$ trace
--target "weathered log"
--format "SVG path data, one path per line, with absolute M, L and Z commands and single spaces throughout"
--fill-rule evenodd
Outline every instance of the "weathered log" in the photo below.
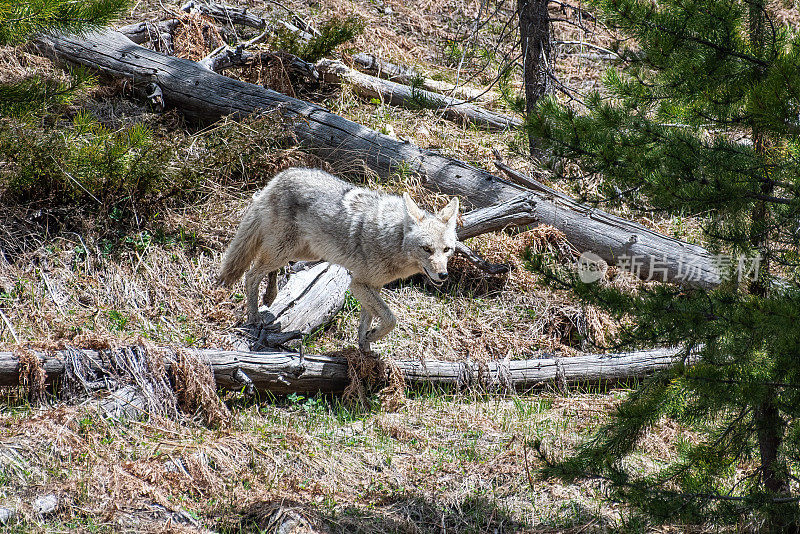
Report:
M 211 2 L 202 2 L 191 0 L 180 7 L 181 11 L 188 13 L 198 13 L 222 24 L 241 25 L 258 29 L 271 29 L 266 19 L 262 16 L 249 11 L 248 7 L 235 6 Z M 319 32 L 293 12 L 293 23 L 279 19 L 275 22 L 306 41 L 310 39 Z
M 377 98 L 396 106 L 429 108 L 439 111 L 448 119 L 465 124 L 470 124 L 493 131 L 519 127 L 523 122 L 516 118 L 490 111 L 465 101 L 411 86 L 386 80 L 357 71 L 336 60 L 322 59 L 315 65 L 325 81 L 329 83 L 350 83 L 358 95 L 366 99 Z
M 493 91 L 449 83 L 424 77 L 421 73 L 413 69 L 382 60 L 373 55 L 364 53 L 359 53 L 352 56 L 354 64 L 358 69 L 383 79 L 407 85 L 414 83 L 419 83 L 421 88 L 432 92 L 455 96 L 471 101 L 492 101 L 497 99 L 497 95 Z
M 387 176 L 399 169 L 410 170 L 420 175 L 426 187 L 448 194 L 457 194 L 474 207 L 485 207 L 516 197 L 527 189 L 468 164 L 384 135 L 336 115 L 319 106 L 282 95 L 268 89 L 236 80 L 208 71 L 192 61 L 171 57 L 137 46 L 118 32 L 107 30 L 81 36 L 43 35 L 35 39 L 43 52 L 142 84 L 155 83 L 162 87 L 165 101 L 181 109 L 186 115 L 203 120 L 215 120 L 225 115 L 244 116 L 259 111 L 281 110 L 284 115 L 295 120 L 294 132 L 301 144 L 328 161 L 335 162 L 360 160 L 379 175 Z M 664 279 L 707 287 L 716 285 L 721 281 L 712 255 L 704 248 L 669 237 L 632 222 L 596 209 L 582 206 L 560 195 L 532 191 L 537 199 L 534 213 L 537 221 L 557 227 L 578 250 L 591 251 L 611 264 L 636 257 L 641 268 L 637 274 L 645 279 L 661 274 Z
M 250 327 L 250 337 L 258 340 L 250 346 L 263 347 L 275 347 L 283 344 L 292 339 L 308 335 L 332 319 L 343 305 L 346 291 L 350 283 L 350 275 L 344 267 L 322 262 L 306 270 L 291 275 L 270 306 L 262 306 L 259 310 L 265 324 Z
M 162 51 L 168 54 L 172 54 L 172 33 L 180 22 L 178 19 L 173 18 L 157 22 L 141 22 L 123 26 L 117 30 L 136 44 L 143 44 L 147 42 L 155 42 L 168 44 L 168 48 Z
M 218 73 L 233 67 L 260 65 L 270 68 L 277 66 L 292 79 L 298 79 L 307 84 L 318 84 L 319 75 L 314 65 L 303 60 L 294 55 L 283 52 L 250 52 L 245 49 L 248 42 L 235 48 L 227 46 L 216 50 L 198 63 L 208 69 Z
M 535 196 L 530 194 L 521 194 L 511 199 L 488 207 L 470 211 L 461 216 L 462 226 L 457 229 L 457 236 L 460 241 L 482 234 L 501 230 L 508 227 L 525 226 L 538 222 L 535 211 L 537 200 Z
M 247 7 L 234 6 L 212 3 L 207 3 L 191 0 L 180 7 L 180 10 L 187 13 L 198 13 L 213 19 L 218 22 L 233 24 L 239 24 L 258 29 L 262 29 L 266 28 L 267 24 L 264 18 L 249 11 Z
M 400 360 L 395 362 L 408 384 L 418 384 L 466 386 L 490 389 L 525 390 L 550 383 L 584 383 L 621 380 L 640 377 L 671 367 L 680 361 L 677 349 L 659 349 L 613 354 L 590 354 L 568 357 L 553 357 L 527 360 L 490 362 L 486 364 L 429 360 Z M 241 373 L 247 377 L 255 390 L 277 394 L 308 392 L 342 392 L 349 382 L 347 359 L 341 356 L 309 355 L 303 356 L 288 352 L 255 352 L 203 349 L 197 351 L 198 356 L 210 364 L 218 388 L 237 390 L 242 388 Z M 0 352 L 0 386 L 19 386 L 19 360 L 12 352 Z M 65 367 L 64 352 L 45 353 L 35 352 L 47 373 L 47 382 L 51 383 L 63 375 Z M 97 352 L 86 350 L 89 361 L 100 359 Z M 173 362 L 172 357 L 166 357 L 165 364 L 169 369 Z
M 140 419 L 146 417 L 148 413 L 148 406 L 145 398 L 138 387 L 132 385 L 128 385 L 109 393 L 110 394 L 98 402 L 98 406 L 101 412 L 107 417 L 118 419 Z

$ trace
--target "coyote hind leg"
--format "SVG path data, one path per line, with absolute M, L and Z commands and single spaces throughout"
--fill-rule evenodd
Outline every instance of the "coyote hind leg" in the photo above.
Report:
M 273 270 L 268 273 L 267 278 L 267 287 L 263 295 L 263 304 L 269 306 L 273 303 L 277 295 L 278 290 L 277 285 L 277 270 Z
M 250 269 L 245 276 L 245 283 L 248 323 L 255 324 L 262 322 L 258 312 L 258 294 L 260 284 L 264 277 L 268 275 L 268 286 L 264 295 L 265 304 L 271 304 L 277 293 L 277 269 L 281 267 L 263 257 L 259 257 Z

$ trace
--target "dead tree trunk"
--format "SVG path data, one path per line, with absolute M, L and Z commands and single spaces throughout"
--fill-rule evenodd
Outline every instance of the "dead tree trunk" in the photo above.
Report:
M 280 111 L 286 116 L 295 120 L 294 131 L 300 143 L 330 162 L 362 160 L 367 167 L 386 177 L 399 168 L 410 169 L 420 175 L 426 187 L 448 194 L 459 194 L 469 205 L 484 207 L 508 200 L 528 191 L 522 187 L 460 161 L 391 138 L 340 117 L 316 105 L 291 98 L 261 87 L 236 80 L 208 71 L 192 61 L 171 57 L 137 46 L 118 32 L 107 30 L 82 36 L 39 36 L 36 41 L 42 51 L 66 61 L 92 67 L 112 76 L 127 78 L 135 84 L 160 86 L 166 103 L 177 107 L 191 117 L 211 122 L 225 115 L 245 116 L 260 111 Z M 664 280 L 682 282 L 707 287 L 717 285 L 720 280 L 712 255 L 701 247 L 674 239 L 602 211 L 582 206 L 559 195 L 530 191 L 537 198 L 534 212 L 537 222 L 551 225 L 559 229 L 578 250 L 593 252 L 612 265 L 625 258 L 635 258 L 641 267 L 636 273 L 643 278 L 663 276 Z
M 350 283 L 350 275 L 343 267 L 325 262 L 321 262 L 307 269 L 290 274 L 287 283 L 278 293 L 272 304 L 268 306 L 262 306 L 259 310 L 263 323 L 256 325 L 244 325 L 232 338 L 233 344 L 242 350 L 262 350 L 282 346 L 291 340 L 300 338 L 313 332 L 330 321 L 342 307 L 347 289 Z
M 518 0 L 517 5 L 521 43 L 523 54 L 525 97 L 526 95 L 526 112 L 530 114 L 540 99 L 552 91 L 552 73 L 550 65 L 551 48 L 550 25 L 548 7 L 549 0 Z M 535 140 L 531 136 L 530 141 L 531 155 L 537 155 L 538 151 Z
M 657 349 L 653 350 L 604 355 L 590 354 L 562 358 L 556 357 L 516 361 L 499 361 L 486 364 L 415 359 L 395 361 L 407 383 L 522 391 L 549 383 L 592 383 L 641 377 L 672 366 L 677 362 L 677 349 Z M 284 352 L 250 352 L 204 349 L 196 354 L 210 365 L 218 388 L 237 390 L 246 384 L 261 392 L 280 394 L 308 392 L 342 392 L 349 382 L 347 359 L 341 356 L 306 355 Z M 9 352 L 0 352 L 0 386 L 19 386 L 20 365 L 18 357 Z M 35 352 L 46 372 L 46 383 L 52 383 L 65 373 L 65 356 L 63 351 L 52 353 Z M 85 363 L 90 366 L 103 359 L 94 351 L 86 351 Z M 174 361 L 174 357 L 166 356 L 165 367 L 170 368 Z
M 358 95 L 364 98 L 378 98 L 382 101 L 387 101 L 392 105 L 408 107 L 423 107 L 441 111 L 445 117 L 456 122 L 475 125 L 492 131 L 508 129 L 521 126 L 522 122 L 516 118 L 493 112 L 467 102 L 423 89 L 387 80 L 359 72 L 350 68 L 340 61 L 323 59 L 315 65 L 327 83 L 338 83 L 347 82 L 351 84 Z
M 462 215 L 462 226 L 457 229 L 457 236 L 460 241 L 482 234 L 497 231 L 509 227 L 523 226 L 537 223 L 536 212 L 536 196 L 527 194 L 522 194 L 507 201 L 491 206 L 471 211 Z

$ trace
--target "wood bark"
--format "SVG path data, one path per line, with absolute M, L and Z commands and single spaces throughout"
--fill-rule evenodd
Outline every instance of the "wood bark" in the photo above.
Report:
M 676 349 L 656 349 L 652 350 L 603 355 L 598 354 L 513 361 L 498 361 L 485 364 L 428 360 L 401 360 L 395 362 L 408 383 L 523 391 L 550 383 L 582 383 L 620 380 L 644 376 L 677 364 Z M 349 382 L 347 359 L 341 356 L 305 355 L 287 352 L 253 352 L 226 350 L 200 349 L 196 354 L 210 365 L 218 388 L 237 390 L 243 387 L 243 373 L 257 391 L 278 394 L 309 392 L 342 392 Z M 0 352 L 0 386 L 19 386 L 19 359 L 11 352 Z M 35 352 L 47 374 L 47 382 L 51 383 L 64 374 L 65 357 L 63 352 L 46 353 Z M 86 350 L 87 362 L 101 359 L 97 352 Z M 171 367 L 173 360 L 169 356 L 164 360 L 167 368 Z
M 309 334 L 332 319 L 343 305 L 346 291 L 349 286 L 351 278 L 345 267 L 322 262 L 288 277 L 287 283 L 278 293 L 273 303 L 269 306 L 262 306 L 259 310 L 264 324 L 245 327 L 245 341 L 248 348 L 276 347 L 296 338 Z
M 441 112 L 445 118 L 464 124 L 470 124 L 493 131 L 504 130 L 521 126 L 522 121 L 513 117 L 490 111 L 465 101 L 401 83 L 386 80 L 357 71 L 336 60 L 322 59 L 315 66 L 326 82 L 340 84 L 345 82 L 351 84 L 357 94 L 363 98 L 376 98 L 396 106 L 429 108 Z
M 135 43 L 140 45 L 149 42 L 154 43 L 155 49 L 170 55 L 174 53 L 173 44 L 173 32 L 180 23 L 178 19 L 173 18 L 157 22 L 143 22 L 127 25 L 122 27 L 117 30 Z
M 135 84 L 159 84 L 167 104 L 178 107 L 188 116 L 207 121 L 213 121 L 225 115 L 244 116 L 257 112 L 279 111 L 294 121 L 294 132 L 300 143 L 323 158 L 334 163 L 347 161 L 350 167 L 358 159 L 381 176 L 388 176 L 399 169 L 410 170 L 420 175 L 423 185 L 439 192 L 460 195 L 468 206 L 486 207 L 515 197 L 526 192 L 525 188 L 458 160 L 396 140 L 336 115 L 319 106 L 282 95 L 268 89 L 229 78 L 204 69 L 195 62 L 168 56 L 137 46 L 118 32 L 107 30 L 79 36 L 39 36 L 36 41 L 42 51 L 66 61 L 98 69 L 110 75 L 129 79 Z M 663 275 L 664 279 L 707 287 L 717 285 L 720 280 L 712 255 L 702 247 L 671 238 L 634 223 L 599 210 L 579 205 L 564 195 L 531 191 L 536 197 L 535 215 L 537 222 L 557 227 L 578 250 L 593 252 L 612 265 L 625 258 L 637 258 L 642 265 L 637 274 L 643 278 Z
M 524 82 L 526 101 L 526 110 L 528 114 L 532 113 L 539 100 L 544 96 L 552 91 L 552 81 L 553 77 L 550 62 L 552 50 L 548 9 L 549 0 L 518 0 L 517 5 L 521 42 L 523 57 Z M 531 136 L 530 141 L 531 156 L 540 156 L 535 138 Z
M 247 7 L 235 6 L 210 2 L 202 2 L 191 0 L 180 7 L 181 11 L 188 13 L 197 13 L 207 17 L 220 24 L 235 25 L 236 24 L 258 29 L 272 29 L 264 17 L 251 11 Z M 306 41 L 319 34 L 318 31 L 292 11 L 293 22 L 279 20 L 275 22 L 291 32 L 296 34 L 302 39 Z
M 238 24 L 258 29 L 263 29 L 268 26 L 264 18 L 249 11 L 247 7 L 225 5 L 221 4 L 200 2 L 193 0 L 190 1 L 181 6 L 180 10 L 187 13 L 198 13 L 221 23 L 234 24 Z
M 462 226 L 457 228 L 457 236 L 460 241 L 482 234 L 501 230 L 508 227 L 524 226 L 537 223 L 536 210 L 537 198 L 532 194 L 522 194 L 505 201 L 488 207 L 470 211 L 461 216 Z

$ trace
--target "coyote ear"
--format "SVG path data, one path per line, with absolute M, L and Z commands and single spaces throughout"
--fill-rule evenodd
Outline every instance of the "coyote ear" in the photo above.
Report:
M 455 223 L 457 219 L 457 215 L 459 211 L 459 200 L 457 197 L 453 197 L 448 204 L 437 213 L 437 216 L 445 223 Z
M 423 210 L 421 210 L 407 192 L 403 192 L 403 197 L 406 211 L 415 221 L 420 222 L 423 220 L 425 215 Z

